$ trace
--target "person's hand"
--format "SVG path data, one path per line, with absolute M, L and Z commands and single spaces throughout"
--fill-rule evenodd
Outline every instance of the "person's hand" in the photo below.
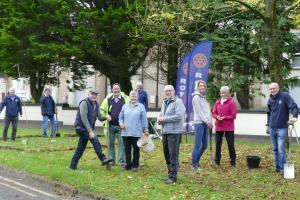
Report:
M 269 130 L 269 126 L 267 124 L 266 126 L 266 134 L 270 134 Z
M 217 118 L 217 120 L 221 121 L 226 117 L 222 117 L 218 115 Z
M 207 123 L 207 127 L 210 129 L 212 129 L 212 124 L 211 123 Z
M 95 133 L 92 131 L 90 131 L 89 134 L 89 138 L 92 139 L 95 137 Z
M 144 136 L 147 137 L 150 135 L 149 131 L 144 131 Z
M 106 117 L 107 121 L 111 121 L 112 119 L 110 115 L 107 115 Z
M 125 130 L 125 125 L 123 124 L 121 124 L 119 125 L 122 130 Z
M 294 117 L 292 118 L 288 121 L 288 125 L 294 125 L 297 120 L 297 119 L 298 118 Z
M 162 124 L 164 120 L 164 118 L 162 117 L 158 117 L 157 120 L 158 124 Z

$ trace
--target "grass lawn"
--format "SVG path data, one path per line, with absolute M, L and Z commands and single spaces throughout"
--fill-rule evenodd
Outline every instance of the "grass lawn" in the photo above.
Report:
M 256 143 L 244 141 L 236 141 L 237 161 L 237 169 L 233 171 L 230 167 L 226 143 L 224 140 L 221 167 L 216 169 L 211 165 L 209 149 L 205 152 L 201 165 L 203 170 L 197 171 L 191 171 L 191 161 L 190 157 L 193 146 L 193 138 L 189 138 L 188 142 L 183 138 L 180 148 L 180 168 L 178 178 L 178 182 L 174 185 L 164 185 L 163 180 L 166 176 L 166 167 L 163 156 L 162 150 L 162 146 L 159 140 L 155 140 L 156 149 L 150 154 L 141 153 L 140 161 L 143 165 L 138 172 L 125 171 L 118 166 L 113 167 L 110 172 L 100 165 L 96 155 L 90 144 L 78 165 L 79 170 L 75 171 L 69 169 L 68 167 L 78 140 L 78 137 L 63 137 L 64 134 L 69 134 L 70 132 L 61 131 L 62 137 L 54 139 L 57 141 L 51 143 L 50 139 L 38 138 L 29 138 L 28 144 L 22 144 L 22 140 L 26 139 L 26 137 L 19 138 L 14 142 L 0 142 L 0 165 L 21 170 L 46 177 L 49 179 L 69 184 L 84 191 L 90 191 L 101 195 L 119 199 L 149 199 L 153 200 L 178 199 L 296 199 L 300 199 L 300 152 L 297 146 L 293 147 L 292 159 L 295 164 L 295 175 L 297 177 L 293 180 L 285 180 L 282 174 L 274 173 L 273 160 L 273 156 L 270 144 Z M 262 161 L 259 169 L 251 170 L 247 169 L 246 160 L 246 155 L 258 155 L 262 157 Z M 19 130 L 18 134 L 22 136 L 26 135 L 39 134 L 40 130 L 29 129 L 31 130 Z M 101 137 L 101 143 L 105 144 L 105 137 Z M 107 154 L 107 149 L 103 148 L 105 154 Z

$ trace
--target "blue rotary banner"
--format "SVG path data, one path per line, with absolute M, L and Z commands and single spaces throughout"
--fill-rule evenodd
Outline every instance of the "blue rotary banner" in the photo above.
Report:
M 190 58 L 190 54 L 186 54 L 180 63 L 178 67 L 178 70 L 176 84 L 176 95 L 183 100 L 183 102 L 186 106 L 187 98 L 187 79 L 188 67 Z
M 176 93 L 178 97 L 182 99 L 186 107 L 186 121 L 185 125 L 186 127 L 186 131 L 189 132 L 193 130 L 193 117 L 192 98 L 192 94 L 195 89 L 195 85 L 198 80 L 204 80 L 207 84 L 208 80 L 208 75 L 210 64 L 210 60 L 212 45 L 212 41 L 207 40 L 202 42 L 195 45 L 190 53 L 186 55 L 180 63 L 178 69 L 176 88 Z

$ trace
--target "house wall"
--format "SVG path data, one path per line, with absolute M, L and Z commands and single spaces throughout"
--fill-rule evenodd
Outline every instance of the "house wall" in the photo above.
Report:
M 262 136 L 266 136 L 265 130 L 266 132 L 265 125 L 267 120 L 267 116 L 265 111 L 261 111 L 259 112 L 239 112 L 235 121 L 235 134 L 240 135 L 256 136 L 257 135 Z M 22 117 L 20 117 L 20 121 L 26 120 L 40 122 L 40 124 L 42 120 L 41 111 L 39 106 L 30 106 L 26 105 L 23 109 L 23 113 L 24 113 Z M 76 114 L 76 109 L 63 110 L 61 106 L 58 106 L 58 120 L 64 125 L 73 126 Z M 152 112 L 148 112 L 148 117 L 158 117 L 159 113 L 157 110 Z M 300 120 L 295 123 L 296 132 L 300 134 Z M 5 108 L 0 115 L 0 120 L 3 120 L 5 111 Z M 95 126 L 102 126 L 98 120 Z M 157 128 L 160 129 L 159 125 Z

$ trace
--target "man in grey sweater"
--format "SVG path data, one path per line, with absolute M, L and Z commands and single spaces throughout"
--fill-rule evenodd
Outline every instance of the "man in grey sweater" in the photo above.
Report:
M 95 133 L 94 134 L 95 123 L 97 118 L 102 121 L 106 120 L 106 118 L 101 116 L 99 110 L 99 106 L 96 100 L 96 95 L 97 97 L 98 92 L 94 90 L 90 90 L 88 98 L 85 99 L 80 102 L 76 117 L 75 124 L 74 124 L 76 132 L 79 136 L 79 140 L 78 145 L 71 162 L 70 167 L 72 169 L 77 169 L 77 165 L 82 155 L 85 150 L 88 140 L 91 142 L 97 155 L 99 159 L 102 163 L 104 165 L 112 161 L 112 159 L 106 158 L 102 151 L 101 145 Z
M 185 113 L 185 107 L 181 99 L 175 96 L 175 91 L 173 85 L 167 85 L 164 89 L 165 94 L 166 98 L 162 104 L 160 116 L 158 118 L 158 122 L 162 127 L 162 138 L 164 155 L 168 170 L 168 177 L 165 181 L 166 184 L 174 184 L 177 180 L 177 175 L 179 164 L 179 146 L 181 138 L 181 134 L 183 131 L 183 125 Z

